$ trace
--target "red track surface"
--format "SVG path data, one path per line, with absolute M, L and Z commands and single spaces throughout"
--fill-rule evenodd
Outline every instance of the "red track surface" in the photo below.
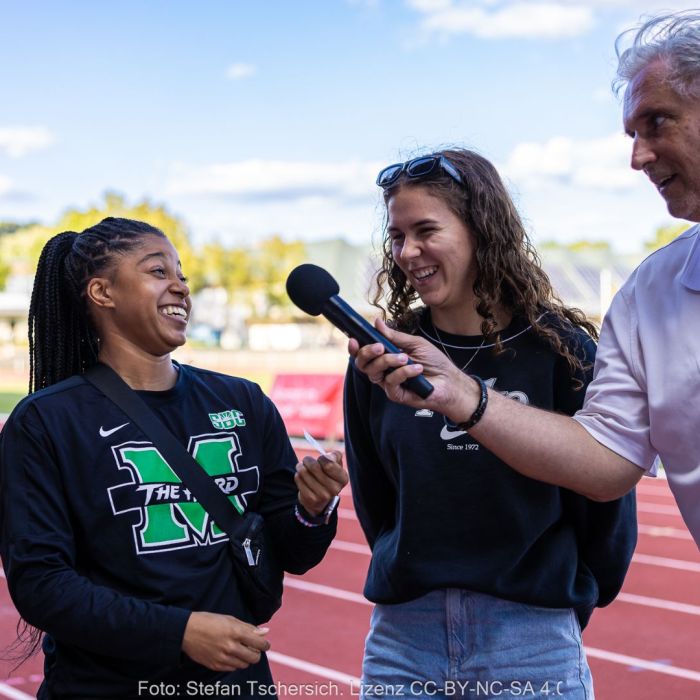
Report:
M 663 700 L 700 698 L 700 554 L 683 523 L 664 479 L 644 479 L 638 489 L 640 536 L 634 560 L 621 595 L 610 607 L 595 612 L 584 636 L 598 700 Z M 273 648 L 270 657 L 276 682 L 284 686 L 279 698 L 304 697 L 356 697 L 364 641 L 371 607 L 360 595 L 369 558 L 362 534 L 347 495 L 341 504 L 338 536 L 323 563 L 302 578 L 291 577 L 286 588 L 284 605 L 271 624 L 270 638 Z M 9 663 L 0 664 L 0 698 L 33 698 L 41 678 L 41 659 L 36 657 L 14 671 Z M 0 647 L 13 640 L 17 617 L 2 579 L 0 583 Z

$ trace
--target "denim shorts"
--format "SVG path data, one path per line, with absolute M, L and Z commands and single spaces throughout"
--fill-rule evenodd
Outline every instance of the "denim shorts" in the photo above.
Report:
M 574 700 L 595 700 L 591 677 L 582 643 L 580 626 L 573 610 L 531 606 L 460 589 L 445 589 L 431 592 L 413 601 L 391 605 L 377 605 L 372 614 L 370 630 L 366 641 L 360 695 L 363 700 L 379 697 L 466 698 L 477 700 L 505 698 L 540 698 Z

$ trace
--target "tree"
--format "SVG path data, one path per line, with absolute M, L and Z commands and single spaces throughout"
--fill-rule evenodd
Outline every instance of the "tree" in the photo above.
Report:
M 553 240 L 547 240 L 538 244 L 537 248 L 542 249 L 561 249 L 570 250 L 574 252 L 593 251 L 608 251 L 612 248 L 608 241 L 595 241 L 583 240 L 567 243 L 563 243 Z
M 11 270 L 10 265 L 4 261 L 4 259 L 0 258 L 0 291 L 4 290 Z
M 123 195 L 112 192 L 105 192 L 103 203 L 85 210 L 75 208 L 67 210 L 56 224 L 50 227 L 34 225 L 16 229 L 11 233 L 0 237 L 0 259 L 10 266 L 12 274 L 27 275 L 34 275 L 41 250 L 49 238 L 63 231 L 81 231 L 96 224 L 104 218 L 110 216 L 130 218 L 145 221 L 158 228 L 166 234 L 178 251 L 184 272 L 190 279 L 190 287 L 194 292 L 204 284 L 200 261 L 190 243 L 187 229 L 183 221 L 170 213 L 163 205 L 155 205 L 148 200 L 144 200 L 132 206 L 128 205 Z
M 16 255 L 18 246 L 12 244 L 16 241 L 16 236 L 27 229 L 35 230 L 37 226 L 36 222 L 26 223 L 22 223 L 7 221 L 2 221 L 0 224 L 0 290 L 5 289 L 9 277 L 14 272 Z M 25 267 L 29 272 L 33 270 L 32 264 L 27 260 Z M 39 251 L 43 242 L 37 246 Z
M 657 249 L 666 245 L 690 227 L 690 225 L 686 223 L 674 223 L 666 226 L 658 227 L 655 232 L 655 237 L 651 240 L 646 242 L 645 246 L 647 250 L 652 251 Z
M 227 247 L 219 242 L 206 243 L 198 253 L 192 248 L 185 223 L 162 205 L 154 204 L 147 199 L 130 206 L 121 194 L 106 191 L 103 202 L 86 209 L 71 208 L 65 211 L 58 222 L 52 226 L 33 225 L 21 227 L 7 224 L 7 234 L 0 237 L 0 289 L 10 274 L 29 276 L 34 274 L 41 250 L 49 238 L 61 231 L 82 231 L 109 216 L 130 218 L 148 222 L 163 231 L 173 243 L 180 255 L 184 273 L 188 276 L 190 289 L 195 292 L 204 287 L 222 287 L 227 290 L 229 302 L 247 305 L 257 317 L 285 316 L 292 307 L 286 293 L 286 279 L 291 269 L 305 260 L 305 246 L 300 241 L 287 242 L 279 235 L 272 236 L 253 248 Z
M 290 303 L 286 293 L 286 279 L 290 270 L 305 259 L 305 248 L 302 242 L 286 242 L 279 236 L 273 236 L 262 241 L 254 248 L 233 247 L 227 248 L 219 242 L 210 243 L 203 246 L 200 256 L 203 277 L 205 286 L 218 286 L 226 289 L 230 303 L 247 305 L 257 317 L 266 317 L 270 315 L 283 316 L 290 307 Z
M 262 295 L 265 308 L 261 309 L 263 315 L 267 316 L 271 312 L 283 316 L 292 306 L 286 292 L 286 280 L 290 271 L 305 259 L 305 246 L 301 241 L 285 242 L 279 235 L 275 235 L 262 241 L 255 253 L 254 260 L 254 285 Z
M 0 259 L 9 268 L 8 274 L 23 276 L 32 276 L 35 272 L 40 253 L 44 245 L 54 232 L 45 226 L 36 225 L 25 228 L 21 228 L 12 233 L 0 237 Z
M 31 221 L 33 222 L 22 223 L 10 221 L 0 221 L 0 236 L 7 234 L 13 233 L 20 229 L 25 228 L 36 225 L 38 222 Z
M 179 253 L 183 270 L 188 277 L 192 291 L 197 291 L 203 284 L 201 264 L 190 243 L 187 228 L 183 220 L 172 214 L 162 205 L 153 204 L 147 198 L 132 206 L 128 205 L 123 195 L 109 190 L 104 195 L 104 204 L 86 210 L 70 209 L 65 212 L 51 234 L 66 230 L 81 231 L 97 223 L 107 216 L 122 217 L 144 221 L 160 229 L 171 241 Z
M 200 254 L 200 261 L 204 286 L 213 287 L 221 287 L 227 290 L 229 301 L 250 302 L 250 293 L 254 285 L 253 270 L 253 259 L 251 253 L 246 249 L 238 247 L 228 249 L 218 242 L 204 244 Z

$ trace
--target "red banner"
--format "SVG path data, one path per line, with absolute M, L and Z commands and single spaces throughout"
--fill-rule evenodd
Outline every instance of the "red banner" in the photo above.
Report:
M 276 376 L 270 393 L 270 397 L 280 412 L 290 436 L 303 436 L 304 429 L 317 438 L 340 441 L 343 437 L 343 415 L 342 411 L 343 375 L 329 374 L 281 374 Z

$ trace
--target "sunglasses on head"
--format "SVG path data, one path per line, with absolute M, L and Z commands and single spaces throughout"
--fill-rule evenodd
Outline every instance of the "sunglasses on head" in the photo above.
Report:
M 410 178 L 424 178 L 433 174 L 436 168 L 440 168 L 451 177 L 459 184 L 462 185 L 462 179 L 456 167 L 445 157 L 441 155 L 431 155 L 418 157 L 403 163 L 398 163 L 390 165 L 382 169 L 378 175 L 376 180 L 376 184 L 385 189 L 393 185 L 398 179 L 403 172 Z

